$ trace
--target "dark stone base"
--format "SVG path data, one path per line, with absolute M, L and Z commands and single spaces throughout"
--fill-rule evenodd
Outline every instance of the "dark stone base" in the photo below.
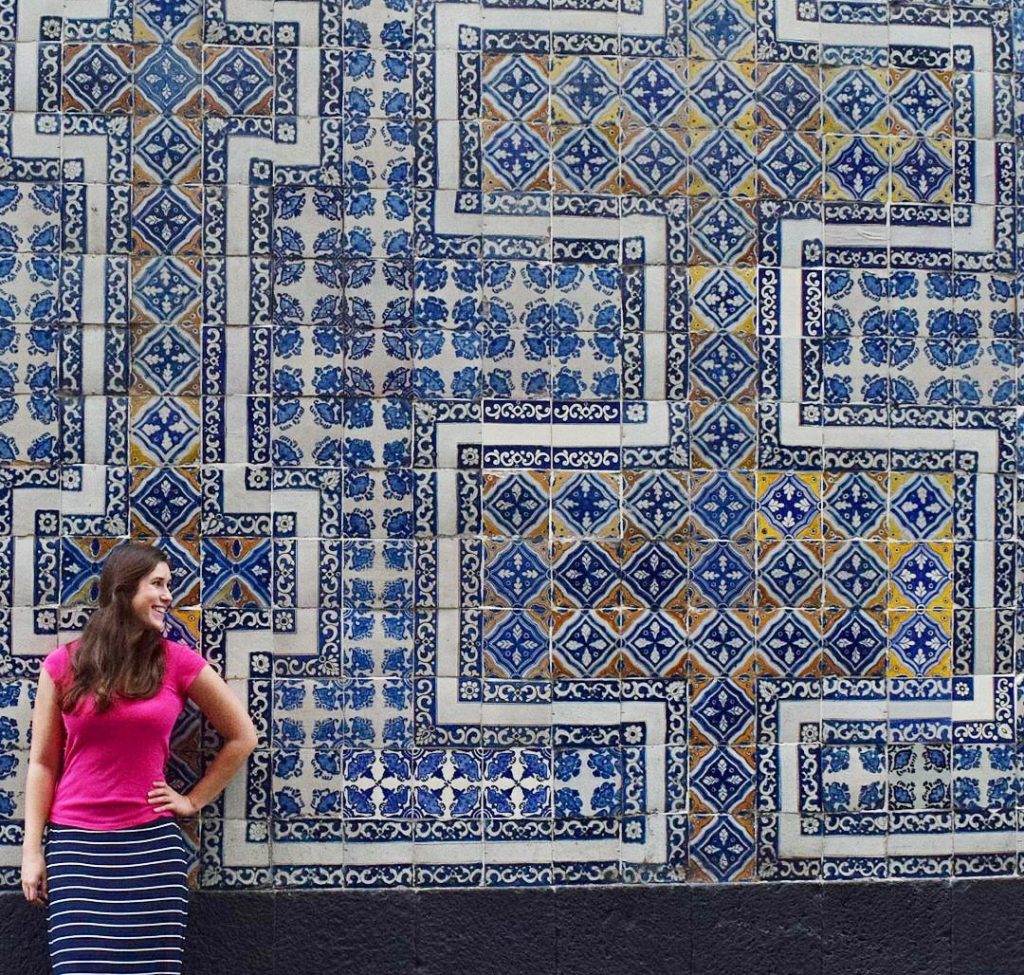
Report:
M 884 975 L 1021 975 L 1024 971 L 1024 879 L 959 882 L 792 884 L 434 891 L 202 892 L 192 895 L 185 975 L 565 975 Z M 13 893 L 0 896 L 0 970 L 6 975 L 46 975 L 49 971 L 44 914 Z

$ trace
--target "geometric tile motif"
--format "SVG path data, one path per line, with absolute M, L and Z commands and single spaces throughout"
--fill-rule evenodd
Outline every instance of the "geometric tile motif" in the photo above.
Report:
M 776 533 L 784 537 L 802 536 L 813 529 L 818 515 L 820 503 L 813 480 L 790 474 L 777 479 L 769 475 L 761 475 L 765 488 L 760 491 L 759 509 L 762 514 L 762 532 Z
M 808 615 L 795 610 L 783 610 L 765 619 L 758 635 L 758 649 L 772 669 L 782 674 L 796 676 L 806 674 L 811 666 L 817 664 L 817 657 L 821 649 L 821 640 L 813 621 Z
M 687 576 L 686 566 L 678 551 L 670 543 L 652 543 L 645 546 L 622 566 L 622 583 L 638 599 L 654 607 L 666 605 L 680 589 Z
M 853 537 L 864 537 L 880 525 L 886 509 L 886 498 L 884 490 L 880 491 L 873 481 L 859 473 L 840 476 L 824 500 L 826 518 L 843 533 Z
M 701 380 L 713 395 L 719 398 L 728 398 L 735 393 L 753 377 L 754 363 L 748 352 L 731 335 L 718 335 L 702 346 L 692 365 L 693 371 Z
M 691 854 L 695 860 L 707 873 L 707 879 L 717 882 L 725 882 L 738 879 L 754 853 L 754 844 L 749 834 L 731 817 L 719 816 L 690 844 Z
M 140 401 L 138 411 L 132 421 L 133 440 L 141 463 L 143 457 L 147 457 L 158 463 L 187 463 L 194 455 L 197 448 L 200 429 L 199 419 L 186 400 L 180 397 L 176 398 L 162 396 L 154 397 L 148 402 Z
M 160 180 L 170 180 L 181 174 L 198 160 L 200 149 L 199 141 L 186 125 L 173 116 L 163 116 L 144 128 L 144 134 L 136 143 L 137 158 L 144 162 L 154 177 Z
M 524 474 L 514 474 L 496 481 L 496 485 L 485 497 L 485 510 L 499 527 L 514 536 L 529 535 L 536 529 L 547 529 L 548 500 L 540 486 L 531 478 Z
M 190 336 L 182 328 L 163 324 L 148 332 L 134 351 L 133 364 L 139 375 L 153 391 L 162 393 L 197 394 L 199 390 L 196 382 L 200 363 L 200 353 Z
M 575 613 L 569 623 L 553 634 L 551 651 L 565 673 L 583 677 L 605 675 L 620 647 L 620 638 L 601 613 L 592 612 Z
M 953 508 L 951 501 L 935 481 L 919 474 L 901 488 L 890 500 L 890 510 L 901 526 L 915 538 L 935 538 L 938 530 L 952 514 Z
M 569 606 L 593 606 L 602 602 L 615 584 L 619 576 L 618 564 L 602 546 L 587 541 L 569 546 L 565 556 L 554 565 L 552 571 L 552 580 L 557 592 L 569 597 L 561 604 Z
M 183 194 L 171 188 L 161 188 L 146 201 L 145 205 L 136 211 L 133 225 L 144 243 L 149 245 L 156 253 L 164 253 L 176 250 L 200 228 L 201 216 Z
M 485 585 L 493 591 L 499 605 L 503 604 L 514 607 L 528 605 L 532 599 L 546 595 L 549 574 L 547 564 L 534 547 L 525 542 L 501 543 L 487 561 Z
M 759 103 L 776 123 L 787 129 L 796 129 L 811 120 L 813 111 L 817 109 L 820 102 L 820 93 L 806 73 L 793 65 L 783 65 L 770 74 L 768 82 L 761 87 L 759 93 Z
M 718 404 L 705 414 L 693 431 L 695 447 L 707 458 L 708 466 L 724 469 L 740 465 L 753 446 L 754 432 L 745 416 L 728 404 Z
M 715 262 L 728 263 L 741 256 L 751 245 L 753 238 L 753 226 L 747 214 L 734 202 L 725 199 L 708 201 L 690 225 L 695 241 Z
M 620 505 L 618 485 L 596 475 L 584 474 L 573 477 L 566 483 L 556 486 L 552 499 L 552 518 L 564 523 L 567 534 L 584 536 L 610 534 L 617 535 L 619 531 L 619 509 Z
M 729 680 L 716 680 L 709 683 L 696 697 L 691 708 L 691 714 L 696 726 L 710 742 L 726 744 L 739 741 L 742 734 L 746 731 L 753 716 L 753 706 L 746 693 Z
M 753 774 L 746 762 L 732 749 L 718 748 L 708 752 L 691 774 L 691 785 L 706 805 L 715 811 L 730 811 L 747 795 L 753 784 Z
M 530 676 L 538 665 L 545 663 L 549 648 L 547 628 L 542 629 L 536 619 L 527 612 L 516 610 L 496 616 L 497 623 L 484 635 L 483 648 L 484 656 L 490 656 L 503 673 L 512 678 Z
M 260 53 L 240 48 L 226 50 L 220 55 L 209 59 L 204 69 L 204 83 L 210 103 L 222 105 L 227 114 L 238 115 L 253 110 L 254 106 L 269 92 L 273 77 Z
M 692 298 L 695 307 L 713 327 L 723 329 L 736 325 L 744 314 L 753 304 L 753 296 L 750 292 L 747 283 L 739 273 L 723 269 L 714 269 L 694 290 Z
M 849 604 L 854 606 L 865 605 L 878 596 L 888 579 L 886 561 L 884 557 L 880 558 L 868 544 L 858 541 L 842 546 L 828 570 L 828 580 L 840 597 L 849 600 Z
M 681 671 L 682 658 L 688 648 L 685 631 L 679 614 L 668 611 L 642 612 L 623 637 L 623 650 L 632 662 L 638 665 L 642 671 L 652 676 L 677 676 Z
M 144 0 L 136 5 L 137 13 L 151 29 L 159 35 L 170 39 L 185 29 L 194 19 L 199 12 L 201 5 L 198 0 Z
M 66 48 L 64 66 L 65 104 L 68 110 L 95 112 L 111 111 L 117 107 L 123 108 L 130 95 L 131 57 L 131 48 L 122 47 L 112 47 L 96 44 Z
M 693 510 L 696 523 L 712 537 L 725 538 L 733 537 L 743 526 L 750 528 L 754 509 L 754 501 L 751 489 L 736 475 L 723 471 L 715 475 L 699 488 L 693 499 Z
M 753 39 L 753 18 L 746 4 L 728 0 L 724 3 L 703 2 L 695 5 L 696 15 L 691 18 L 690 25 L 695 40 L 701 45 L 706 56 L 723 58 L 740 56 L 743 51 L 743 45 Z
M 181 535 L 190 530 L 194 532 L 198 529 L 197 518 L 200 502 L 199 487 L 187 469 L 170 467 L 155 468 L 132 489 L 132 510 L 137 520 L 135 531 L 139 533 L 150 533 L 157 536 Z
M 693 584 L 694 597 L 706 600 L 711 606 L 735 606 L 740 596 L 746 592 L 754 577 L 753 566 L 731 546 L 724 543 L 717 543 L 698 554 L 690 573 Z
M 825 100 L 827 108 L 848 131 L 860 131 L 868 128 L 883 112 L 888 101 L 882 85 L 872 72 L 860 69 L 852 69 L 839 73 L 825 90 Z
M 725 612 L 710 613 L 702 620 L 695 618 L 690 638 L 690 645 L 694 658 L 692 666 L 702 665 L 714 673 L 725 674 L 739 671 L 741 663 L 753 649 L 755 638 L 753 633 L 743 625 L 743 620 L 738 615 Z
M 623 499 L 623 512 L 638 528 L 652 538 L 672 537 L 682 530 L 688 506 L 686 486 L 674 472 L 655 472 L 642 474 L 627 491 Z
M 821 568 L 813 548 L 797 543 L 781 543 L 774 547 L 761 549 L 758 554 L 757 575 L 767 602 L 777 600 L 779 605 L 792 607 L 804 605 L 805 600 L 813 605 L 819 602 L 809 596 L 821 582 Z
M 879 661 L 884 662 L 887 645 L 887 638 L 884 629 L 869 613 L 855 610 L 843 613 L 838 622 L 828 633 L 824 649 L 837 663 L 841 670 L 852 675 L 860 675 L 872 672 Z

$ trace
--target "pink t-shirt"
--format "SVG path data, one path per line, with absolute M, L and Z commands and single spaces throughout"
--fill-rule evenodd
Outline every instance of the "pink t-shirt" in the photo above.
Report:
M 155 780 L 163 779 L 168 757 L 171 731 L 186 702 L 186 692 L 205 664 L 203 657 L 184 645 L 165 640 L 166 661 L 163 685 L 154 697 L 142 700 L 126 700 L 116 696 L 109 710 L 97 715 L 91 693 L 81 698 L 73 714 L 62 714 L 66 738 L 62 772 L 57 784 L 49 818 L 55 824 L 102 830 L 120 829 L 174 816 L 169 812 L 155 814 L 146 797 Z M 44 659 L 43 666 L 57 684 L 70 669 L 69 645 L 61 645 Z

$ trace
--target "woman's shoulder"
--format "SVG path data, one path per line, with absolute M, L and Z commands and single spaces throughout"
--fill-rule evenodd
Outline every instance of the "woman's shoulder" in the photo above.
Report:
M 184 692 L 205 665 L 205 661 L 201 654 L 188 645 L 164 639 L 167 664 L 167 679 L 173 681 Z
M 168 663 L 174 665 L 195 666 L 203 659 L 200 652 L 186 644 L 164 638 L 164 645 Z
M 164 643 L 165 651 L 168 655 L 178 656 L 182 654 L 187 654 L 194 655 L 198 652 L 195 649 L 184 643 L 164 638 L 163 643 Z
M 56 679 L 62 675 L 70 664 L 71 655 L 78 645 L 78 641 L 76 640 L 58 646 L 44 657 L 42 665 L 52 678 Z

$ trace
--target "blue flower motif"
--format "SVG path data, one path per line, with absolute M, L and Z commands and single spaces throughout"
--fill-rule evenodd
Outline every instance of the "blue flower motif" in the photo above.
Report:
M 578 751 L 569 751 L 563 750 L 556 753 L 554 768 L 554 776 L 559 781 L 568 781 L 578 775 L 583 765 Z
M 575 370 L 564 365 L 553 377 L 553 396 L 557 399 L 576 399 L 582 396 L 584 389 L 581 370 Z
M 275 815 L 282 817 L 288 817 L 300 815 L 304 809 L 300 791 L 292 786 L 274 792 L 275 810 Z
M 413 370 L 413 390 L 415 395 L 423 399 L 443 398 L 445 391 L 444 381 L 437 370 L 424 367 L 418 367 Z
M 844 377 L 830 376 L 825 379 L 824 387 L 825 401 L 831 404 L 847 403 L 851 401 L 853 392 L 852 383 L 852 377 Z
M 850 767 L 850 753 L 848 748 L 842 747 L 834 747 L 824 746 L 821 751 L 821 759 L 823 771 L 834 774 L 844 771 Z
M 275 228 L 272 249 L 274 256 L 280 258 L 292 256 L 301 257 L 306 249 L 302 236 L 293 228 L 287 225 Z
M 823 784 L 822 791 L 822 797 L 823 809 L 827 812 L 841 812 L 850 810 L 850 791 L 847 784 L 833 782 Z
M 372 193 L 368 191 L 361 192 L 352 192 L 349 197 L 346 208 L 346 213 L 350 216 L 358 218 L 372 216 L 375 211 L 375 201 Z
M 852 342 L 847 339 L 825 339 L 822 344 L 823 357 L 826 364 L 832 366 L 851 365 Z
M 336 467 L 341 466 L 342 460 L 343 444 L 340 438 L 334 437 L 325 437 L 314 444 L 313 456 L 318 465 L 329 467 Z
M 364 228 L 355 227 L 346 234 L 346 252 L 349 257 L 368 257 L 372 255 L 373 247 L 373 238 L 371 233 Z
M 475 366 L 467 366 L 454 372 L 451 382 L 451 393 L 453 397 L 473 399 L 480 397 L 482 387 L 480 369 Z
M 853 287 L 853 278 L 850 271 L 842 270 L 828 270 L 825 275 L 825 288 L 826 294 L 829 298 L 838 299 L 844 297 L 850 293 Z
M 56 458 L 57 441 L 55 436 L 51 434 L 44 434 L 34 439 L 31 443 L 27 451 L 27 455 L 30 461 L 37 463 L 46 463 Z
M 353 19 L 346 19 L 343 34 L 343 43 L 345 47 L 354 48 L 369 48 L 371 45 L 371 35 L 367 26 L 364 22 Z
M 11 777 L 16 773 L 19 763 L 17 753 L 0 753 L 0 779 L 6 779 Z
M 272 388 L 275 396 L 287 397 L 297 397 L 303 394 L 303 382 L 301 369 L 293 367 L 281 367 L 274 371 L 272 379 Z M 283 422 L 287 422 L 291 406 L 284 411 L 278 414 Z
M 274 708 L 278 710 L 294 710 L 302 707 L 305 699 L 305 687 L 300 683 L 277 682 L 274 686 Z
M 963 777 L 957 777 L 954 782 L 953 793 L 954 807 L 959 810 L 976 810 L 981 808 L 981 791 L 979 781 L 973 778 Z
M 273 465 L 283 467 L 302 464 L 303 453 L 293 438 L 287 437 L 278 437 L 273 440 L 272 448 Z
M 879 748 L 864 748 L 858 750 L 859 761 L 862 768 L 871 773 L 876 774 L 881 774 L 883 770 L 883 764 L 884 752 Z
M 612 782 L 605 782 L 594 791 L 591 801 L 591 805 L 595 811 L 604 813 L 609 816 L 616 816 L 620 811 L 620 796 L 619 791 Z
M 582 813 L 582 799 L 578 790 L 564 787 L 554 791 L 554 807 L 556 817 L 563 818 L 579 817 Z
M 58 414 L 57 400 L 55 396 L 44 393 L 32 393 L 28 399 L 28 411 L 31 417 L 38 422 L 48 424 L 55 422 Z
M 380 32 L 380 40 L 385 49 L 399 49 L 408 48 L 411 43 L 411 30 L 407 24 L 399 20 L 395 20 L 385 23 Z
M 882 784 L 877 782 L 861 786 L 859 794 L 859 803 L 861 808 L 867 811 L 881 810 L 883 802 Z
M 587 761 L 588 767 L 597 778 L 604 779 L 616 778 L 621 772 L 621 753 L 618 749 L 610 748 L 603 748 L 591 752 Z
M 300 754 L 298 750 L 278 750 L 274 757 L 274 776 L 281 779 L 297 778 L 302 774 L 303 764 Z
M 411 741 L 410 721 L 405 717 L 392 717 L 386 719 L 383 724 L 382 737 L 384 744 L 396 747 L 406 747 Z
M 354 717 L 345 721 L 345 743 L 350 746 L 357 746 L 372 743 L 374 736 L 372 722 L 364 717 Z
M 313 371 L 313 389 L 318 396 L 340 396 L 344 390 L 343 373 L 339 366 L 317 366 Z

